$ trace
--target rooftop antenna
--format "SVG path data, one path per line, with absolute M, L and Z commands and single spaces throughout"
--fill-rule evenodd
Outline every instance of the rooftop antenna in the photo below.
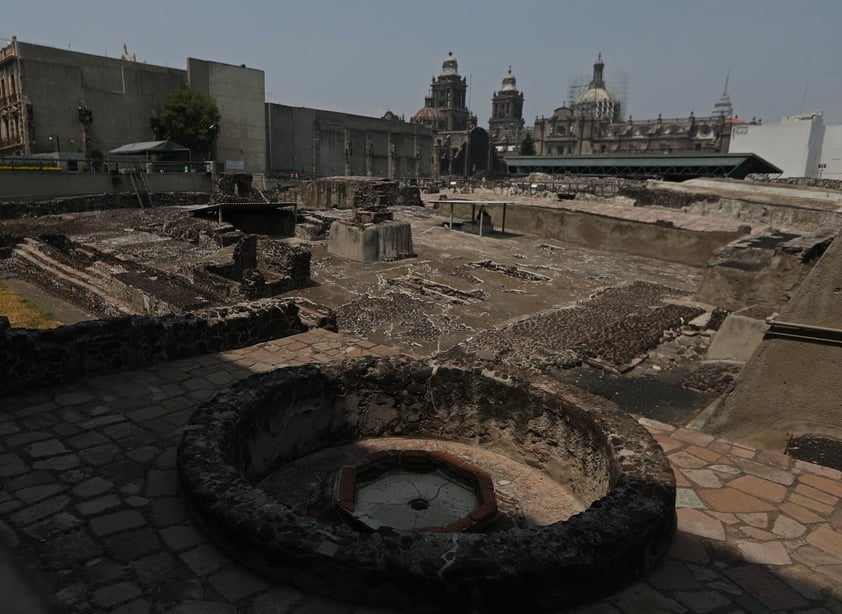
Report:
M 804 112 L 804 108 L 806 100 L 808 89 L 808 81 L 806 81 L 802 97 L 799 114 L 803 114 Z

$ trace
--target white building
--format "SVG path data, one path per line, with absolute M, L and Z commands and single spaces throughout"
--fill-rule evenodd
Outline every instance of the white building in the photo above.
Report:
M 749 124 L 733 125 L 728 153 L 754 153 L 782 169 L 782 177 L 801 177 L 842 179 L 842 125 L 824 126 L 821 112 L 784 117 L 779 125 Z

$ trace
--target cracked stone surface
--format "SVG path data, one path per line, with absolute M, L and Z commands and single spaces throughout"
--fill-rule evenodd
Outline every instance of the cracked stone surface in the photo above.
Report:
M 356 498 L 356 506 L 358 511 L 378 520 L 384 525 L 396 528 L 407 529 L 428 526 L 444 526 L 457 519 L 465 516 L 478 505 L 478 500 L 473 490 L 455 482 L 447 476 L 436 472 L 424 474 L 396 471 L 379 477 L 372 481 L 358 487 Z

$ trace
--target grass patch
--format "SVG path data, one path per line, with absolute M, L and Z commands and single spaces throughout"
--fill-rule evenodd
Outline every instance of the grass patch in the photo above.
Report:
M 5 315 L 9 320 L 12 327 L 19 328 L 44 329 L 56 328 L 63 324 L 50 313 L 43 311 L 39 307 L 11 289 L 0 280 L 0 315 Z

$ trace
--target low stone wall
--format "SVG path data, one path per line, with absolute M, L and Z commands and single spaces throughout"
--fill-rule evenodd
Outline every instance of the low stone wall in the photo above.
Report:
M 707 194 L 683 193 L 670 190 L 659 190 L 645 183 L 628 183 L 619 187 L 618 195 L 635 200 L 635 206 L 660 207 L 679 209 L 701 202 L 707 202 L 714 203 L 720 200 L 719 196 Z
M 617 218 L 581 211 L 548 207 L 515 205 L 507 208 L 505 228 L 507 232 L 521 232 L 552 239 L 556 239 L 589 248 L 629 254 L 697 266 L 705 266 L 717 249 L 744 235 L 744 233 L 727 231 L 705 231 L 682 228 L 666 224 L 651 223 Z M 491 216 L 494 227 L 500 227 L 502 222 L 503 205 L 489 204 L 484 207 Z M 455 218 L 462 220 L 470 219 L 473 205 L 458 203 L 453 205 Z
M 713 194 L 683 192 L 671 189 L 660 188 L 651 184 L 628 184 L 620 187 L 618 195 L 632 200 L 637 207 L 658 207 L 681 210 L 694 215 L 709 216 L 740 220 L 752 226 L 769 226 L 778 228 L 814 231 L 830 227 L 837 228 L 842 227 L 842 215 L 834 209 L 825 209 L 791 205 L 782 197 L 780 203 L 760 202 L 731 198 L 726 198 Z M 723 184 L 723 189 L 727 189 L 729 185 Z
M 305 331 L 308 327 L 300 319 L 298 305 L 292 300 L 266 300 L 204 310 L 187 314 L 158 317 L 130 316 L 83 322 L 50 330 L 11 329 L 7 318 L 0 316 L 0 396 L 63 383 L 77 379 L 199 355 L 243 347 Z
M 0 203 L 7 201 L 33 201 L 70 196 L 95 195 L 121 196 L 137 200 L 129 177 L 124 174 L 71 172 L 22 172 L 4 171 L 0 183 Z M 195 192 L 203 194 L 203 200 L 197 202 L 206 202 L 211 188 L 211 177 L 203 173 L 150 173 L 143 175 L 157 205 L 157 196 L 168 193 L 188 193 Z
M 12 219 L 20 217 L 31 217 L 97 210 L 103 210 L 139 208 L 137 196 L 129 191 L 120 193 L 105 193 L 44 200 L 25 200 L 21 199 L 7 200 L 0 199 L 0 219 Z M 208 202 L 208 194 L 204 192 L 188 192 L 156 193 L 152 192 L 152 199 L 154 207 L 200 204 Z

